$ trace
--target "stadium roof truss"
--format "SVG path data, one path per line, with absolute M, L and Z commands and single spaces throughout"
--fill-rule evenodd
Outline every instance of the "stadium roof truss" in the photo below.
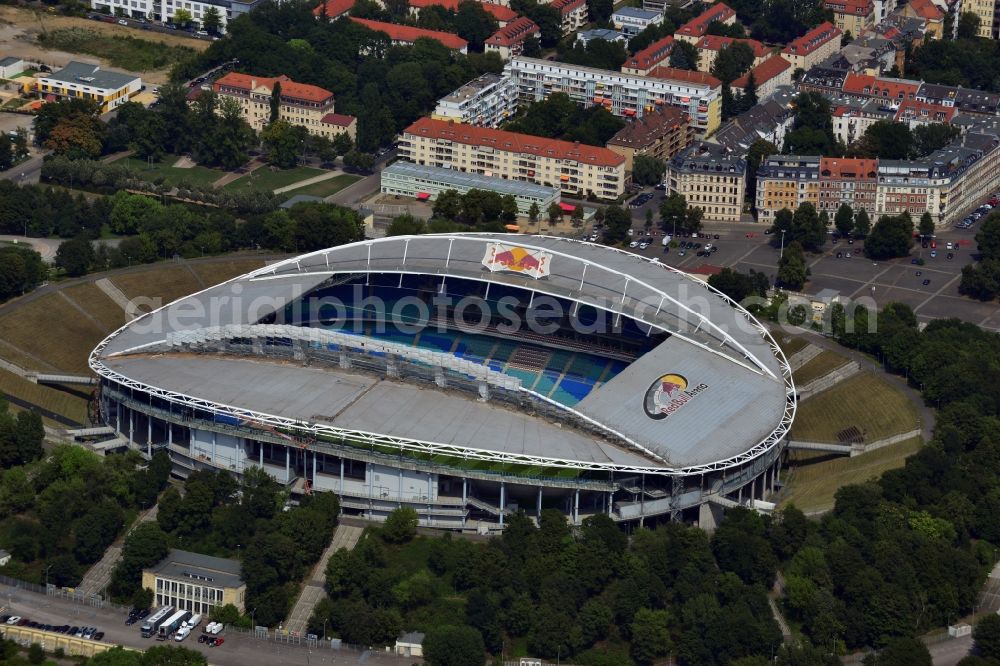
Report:
M 552 248 L 566 239 L 548 237 L 484 234 L 446 234 L 429 236 L 399 236 L 322 250 L 283 261 L 227 281 L 231 283 L 301 277 L 307 275 L 368 272 L 379 273 L 433 274 L 483 280 L 481 257 L 475 260 L 475 272 L 462 273 L 452 252 L 456 242 L 474 241 L 479 248 L 494 242 L 513 243 L 530 250 L 551 253 L 580 267 L 577 290 L 546 287 L 546 282 L 503 281 L 504 285 L 533 290 L 632 317 L 759 374 L 784 383 L 785 402 L 780 420 L 766 437 L 739 454 L 708 463 L 681 467 L 635 465 L 573 460 L 466 447 L 345 428 L 259 412 L 149 385 L 118 373 L 103 362 L 105 348 L 134 322 L 128 323 L 109 335 L 92 352 L 87 363 L 96 374 L 130 389 L 155 396 L 174 404 L 222 415 L 234 415 L 249 421 L 319 437 L 326 437 L 374 446 L 387 446 L 413 452 L 520 465 L 669 476 L 688 476 L 720 471 L 749 463 L 775 449 L 789 432 L 796 412 L 797 402 L 791 368 L 781 348 L 762 324 L 741 306 L 708 284 L 700 285 L 733 308 L 761 337 L 762 346 L 777 360 L 780 377 L 732 336 L 667 292 L 620 270 Z M 671 314 L 662 307 L 668 303 L 698 320 L 694 333 L 712 331 L 717 344 L 738 351 L 742 359 L 722 353 L 705 341 L 692 339 L 693 334 L 672 330 L 664 319 Z M 430 240 L 448 245 L 443 270 L 406 264 L 410 245 Z M 593 285 L 594 274 L 601 271 L 624 282 L 615 306 L 609 307 L 584 293 L 584 288 Z M 584 245 L 620 255 L 622 261 L 652 263 L 676 280 L 691 281 L 684 272 L 621 250 L 573 240 L 574 245 Z M 399 266 L 393 268 L 377 265 L 371 248 L 392 242 L 404 244 Z M 339 266 L 329 257 L 346 248 L 365 247 L 364 266 Z M 624 307 L 647 305 L 628 288 L 640 287 L 659 298 L 651 317 Z M 217 327 L 177 334 L 176 340 L 194 340 L 201 336 L 218 336 L 223 333 Z M 146 351 L 158 344 L 168 344 L 168 334 L 161 341 L 107 354 L 108 358 Z M 521 389 L 597 425 L 611 435 L 616 432 L 580 413 L 521 387 Z M 660 457 L 632 442 L 645 455 L 661 461 Z M 167 304 L 143 316 L 148 317 L 171 306 Z M 500 274 L 490 273 L 485 281 L 498 278 Z

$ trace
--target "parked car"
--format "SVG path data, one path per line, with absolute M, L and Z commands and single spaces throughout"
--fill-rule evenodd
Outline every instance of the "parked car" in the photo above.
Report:
M 104 633 L 99 631 L 100 632 L 96 632 L 93 636 L 93 640 L 98 641 L 104 640 L 103 639 L 105 634 Z
M 922 283 L 925 287 L 926 286 L 930 284 L 930 280 L 929 279 L 925 279 Z
M 120 19 L 116 22 L 120 25 L 124 26 L 128 26 L 128 21 L 124 19 Z

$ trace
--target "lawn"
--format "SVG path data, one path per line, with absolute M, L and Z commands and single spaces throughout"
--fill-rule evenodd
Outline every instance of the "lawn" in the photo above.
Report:
M 244 258 L 228 261 L 195 262 L 190 265 L 206 287 L 215 285 L 237 276 L 247 273 L 265 265 L 262 260 L 250 258 Z
M 793 378 L 797 386 L 803 386 L 812 381 L 828 374 L 847 363 L 848 359 L 836 353 L 825 350 L 815 357 L 811 359 L 798 369 L 793 372 Z
M 93 55 L 109 60 L 113 66 L 136 72 L 141 72 L 166 68 L 194 56 L 197 52 L 190 47 L 170 46 L 164 42 L 151 39 L 142 39 L 132 36 L 115 36 L 103 34 L 93 29 L 72 27 L 43 32 L 38 38 L 40 43 L 46 48 Z
M 0 369 L 0 394 L 10 395 L 28 402 L 80 423 L 86 423 L 87 413 L 87 401 L 80 397 L 49 387 L 36 384 L 8 371 Z M 78 386 L 74 389 L 83 392 L 89 392 L 93 387 Z
M 791 462 L 801 457 L 805 461 L 801 464 L 793 465 L 786 474 L 787 491 L 780 503 L 785 504 L 793 503 L 804 512 L 824 511 L 833 508 L 835 492 L 842 486 L 861 483 L 880 476 L 883 472 L 903 466 L 906 458 L 916 452 L 922 445 L 921 437 L 915 437 L 853 458 L 841 457 L 830 459 L 827 455 L 808 452 L 791 452 Z
M 789 336 L 776 332 L 772 335 L 787 357 L 791 356 L 804 348 L 809 344 L 806 338 L 799 336 Z
M 103 328 L 108 334 L 120 327 L 127 321 L 123 310 L 92 282 L 88 282 L 63 289 L 62 293 L 100 322 Z
M 134 170 L 136 176 L 144 180 L 153 181 L 158 177 L 162 177 L 166 183 L 175 186 L 186 184 L 197 186 L 210 186 L 228 172 L 201 166 L 194 166 L 190 168 L 179 168 L 172 166 L 180 157 L 175 155 L 166 155 L 163 160 L 150 164 L 143 160 L 132 158 L 126 158 L 115 162 L 115 164 L 129 167 L 130 170 Z
M 883 378 L 871 372 L 863 372 L 841 382 L 831 388 L 803 401 L 799 406 L 790 436 L 794 440 L 826 442 L 838 442 L 837 433 L 852 426 L 859 428 L 868 442 L 910 431 L 920 426 L 919 416 L 916 408 L 908 398 Z
M 159 305 L 154 305 L 155 308 L 201 290 L 201 286 L 186 265 L 180 264 L 169 265 L 165 264 L 160 264 L 155 267 L 140 272 L 123 274 L 111 278 L 113 283 L 130 299 L 141 297 L 160 299 Z
M 331 196 L 355 182 L 362 179 L 362 177 L 348 174 L 342 174 L 332 178 L 316 183 L 292 190 L 287 193 L 289 196 L 302 194 L 301 195 L 324 197 Z
M 326 171 L 309 167 L 296 167 L 292 169 L 282 170 L 277 169 L 273 170 L 269 167 L 265 166 L 259 168 L 236 180 L 224 186 L 223 190 L 243 190 L 250 189 L 272 191 L 279 188 L 285 187 L 294 183 L 326 173 Z M 300 194 L 300 190 L 293 190 L 294 194 Z
M 72 373 L 88 373 L 87 358 L 91 351 L 108 332 L 89 319 L 80 315 L 56 293 L 51 293 L 19 306 L 0 319 L 0 339 L 47 363 L 60 370 Z M 38 362 L 32 362 L 27 369 L 40 369 Z

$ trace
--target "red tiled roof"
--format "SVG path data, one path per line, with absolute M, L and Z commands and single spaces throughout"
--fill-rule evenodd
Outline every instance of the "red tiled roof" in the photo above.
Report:
M 761 58 L 767 55 L 769 51 L 767 47 L 759 41 L 751 39 L 743 39 L 713 35 L 705 35 L 698 40 L 696 47 L 700 49 L 719 51 L 730 46 L 735 43 L 743 43 L 747 45 L 752 49 L 755 58 Z
M 283 75 L 276 77 L 260 77 L 231 71 L 214 82 L 213 88 L 217 93 L 221 87 L 237 88 L 248 92 L 257 87 L 265 87 L 272 91 L 276 82 L 281 82 L 281 96 L 291 98 L 320 103 L 333 99 L 333 93 L 329 91 L 314 85 L 298 83 Z
M 498 21 L 503 22 L 509 22 L 516 18 L 518 14 L 510 8 L 501 5 L 483 2 L 479 3 L 481 7 Z M 464 0 L 408 0 L 408 5 L 413 8 L 422 9 L 434 5 L 438 5 L 457 12 L 459 4 Z
M 942 20 L 945 14 L 930 0 L 910 0 L 910 6 L 917 15 L 928 21 Z
M 707 73 L 676 68 L 661 65 L 656 67 L 646 75 L 649 78 L 662 79 L 709 85 L 714 88 L 721 86 L 721 82 L 716 78 Z
M 760 85 L 778 76 L 792 66 L 789 62 L 779 55 L 774 55 L 752 69 L 756 85 Z M 745 88 L 749 81 L 749 72 L 734 81 L 731 85 L 732 88 Z
M 355 5 L 355 0 L 326 0 L 325 4 L 327 17 L 332 20 L 348 12 Z M 323 13 L 324 4 L 322 3 L 313 9 L 313 14 L 318 17 Z
M 524 41 L 531 36 L 540 34 L 540 28 L 532 21 L 526 17 L 520 17 L 500 29 L 486 40 L 485 44 L 490 45 L 508 47 Z
M 950 122 L 957 111 L 956 107 L 948 107 L 936 104 L 915 100 L 907 100 L 901 103 L 896 115 L 895 120 L 900 121 L 912 118 L 920 119 L 924 119 L 930 122 Z
M 606 148 L 592 146 L 584 144 L 538 137 L 530 135 L 422 117 L 405 129 L 404 134 L 446 140 L 467 145 L 489 146 L 496 150 L 537 155 L 546 158 L 570 160 L 600 166 L 617 166 L 624 163 L 624 157 Z
M 718 21 L 723 22 L 736 15 L 735 11 L 723 3 L 720 2 L 712 6 L 700 15 L 680 27 L 675 34 L 680 34 L 685 36 L 700 37 L 704 35 L 709 24 L 713 21 Z
M 842 31 L 829 22 L 824 22 L 788 44 L 781 52 L 793 55 L 806 55 L 812 52 L 824 44 L 840 36 Z
M 894 79 L 883 79 L 868 75 L 851 72 L 845 78 L 842 89 L 846 93 L 879 98 L 905 100 L 915 96 L 920 86 L 919 82 Z
M 647 69 L 658 63 L 667 59 L 672 51 L 674 38 L 671 36 L 667 36 L 654 42 L 644 49 L 637 52 L 624 62 L 623 69 Z
M 586 4 L 586 0 L 555 0 L 549 4 L 554 8 L 560 11 L 561 16 L 565 16 L 570 13 Z
M 451 49 L 459 50 L 467 48 L 468 42 L 455 34 L 365 19 L 350 16 L 351 20 L 373 31 L 386 33 L 394 42 L 412 43 L 419 38 L 428 38 L 436 40 Z
M 866 16 L 874 11 L 874 6 L 872 0 L 825 0 L 824 7 L 836 13 L 843 14 L 848 14 L 860 16 Z
M 348 115 L 335 113 L 330 113 L 323 116 L 320 123 L 345 127 L 348 127 L 356 122 L 356 117 Z
M 820 157 L 820 179 L 872 179 L 876 177 L 878 166 L 878 160 L 866 158 L 840 158 Z

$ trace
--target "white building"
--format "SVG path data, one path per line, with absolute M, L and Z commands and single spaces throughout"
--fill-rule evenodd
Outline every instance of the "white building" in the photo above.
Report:
M 102 113 L 106 112 L 128 102 L 130 98 L 140 92 L 142 85 L 141 79 L 133 74 L 102 69 L 97 65 L 75 61 L 71 61 L 62 69 L 35 78 L 35 89 L 40 98 L 47 98 L 51 95 L 58 98 L 83 99 L 92 101 L 98 104 Z
M 466 84 L 439 100 L 431 117 L 435 119 L 488 127 L 497 127 L 517 110 L 517 95 L 511 77 L 487 73 Z
M 615 29 L 622 32 L 626 37 L 630 38 L 640 33 L 649 26 L 662 24 L 664 17 L 662 12 L 631 7 L 622 7 L 612 14 L 611 21 Z
M 596 39 L 604 40 L 608 42 L 619 42 L 623 43 L 627 41 L 626 36 L 622 33 L 614 30 L 603 28 L 599 28 L 577 32 L 575 45 L 586 47 L 589 42 Z
M 577 103 L 585 106 L 602 105 L 615 115 L 626 117 L 639 117 L 654 110 L 656 106 L 667 104 L 687 110 L 696 132 L 709 135 L 719 126 L 721 119 L 721 88 L 717 80 L 702 72 L 657 68 L 657 72 L 668 72 L 663 76 L 641 76 L 526 57 L 514 57 L 505 67 L 505 73 L 513 79 L 518 96 L 522 101 L 531 102 L 541 101 L 554 92 L 564 92 Z
M 240 15 L 249 12 L 260 0 L 91 0 L 91 8 L 98 11 L 111 14 L 120 12 L 129 17 L 148 19 L 168 23 L 172 23 L 177 11 L 182 9 L 188 12 L 199 26 L 203 23 L 206 12 L 213 7 L 219 14 L 219 33 L 225 33 L 227 24 Z

